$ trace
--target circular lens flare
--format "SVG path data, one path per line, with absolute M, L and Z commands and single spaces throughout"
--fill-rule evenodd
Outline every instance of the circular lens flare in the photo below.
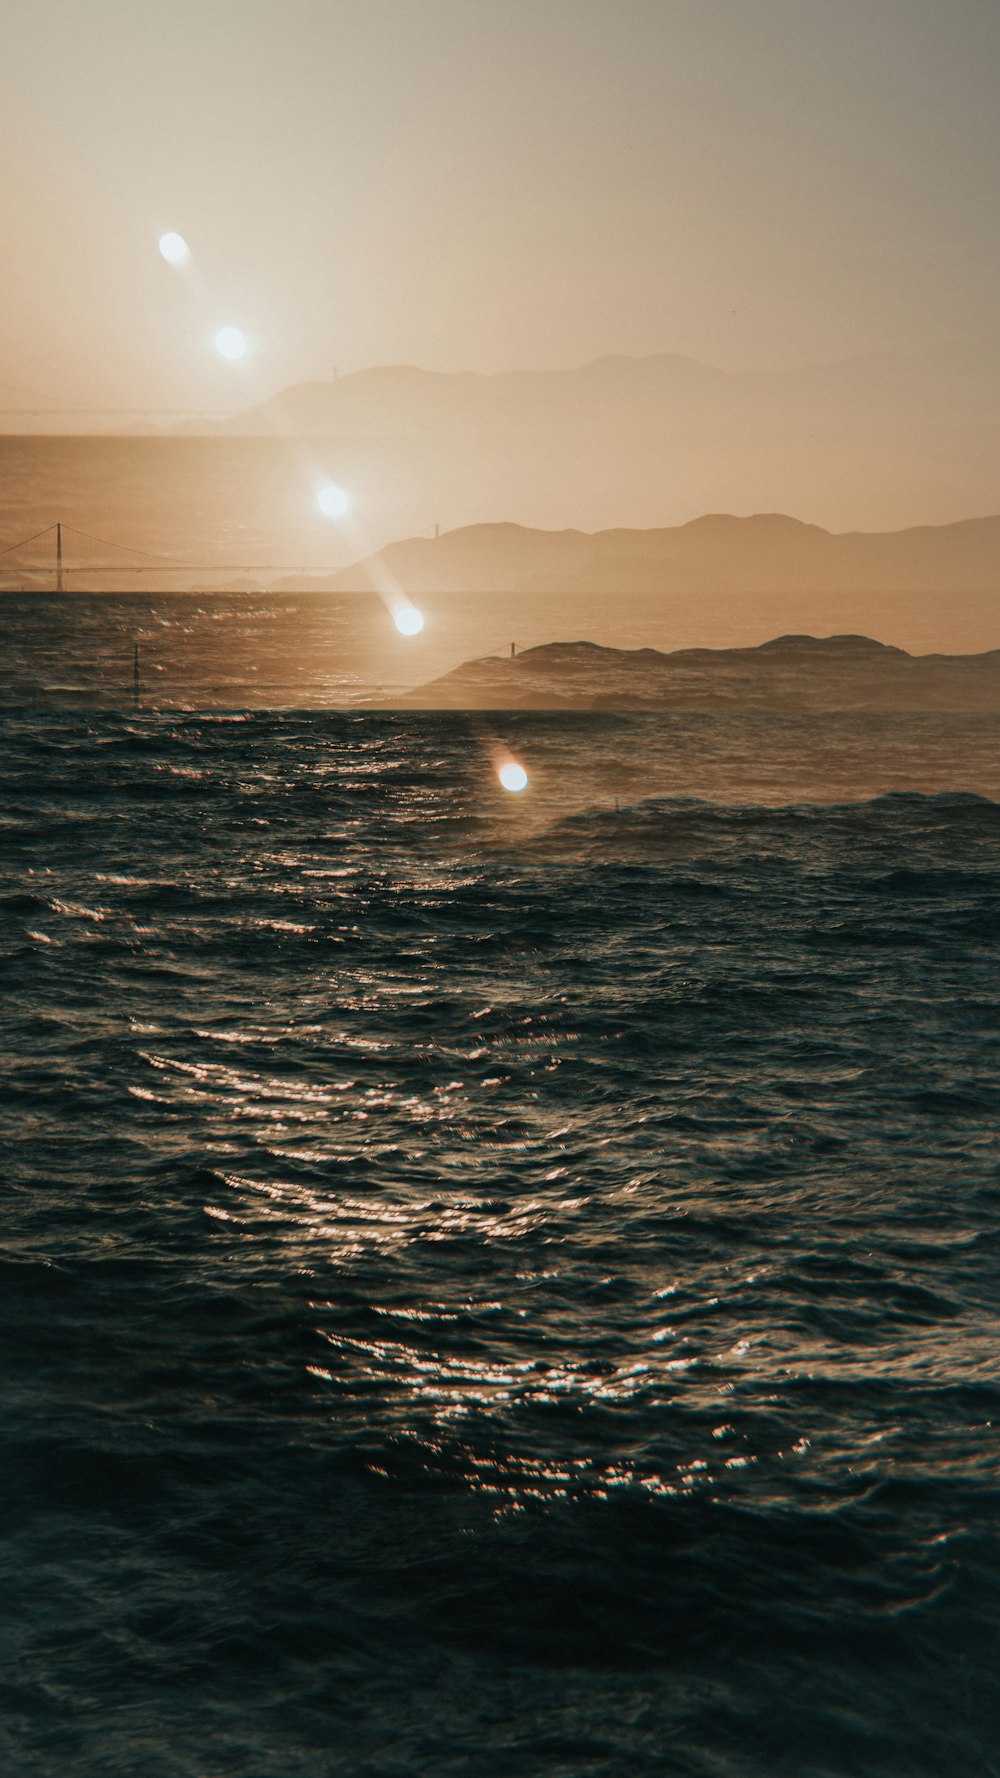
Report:
M 317 504 L 320 510 L 328 517 L 337 518 L 346 514 L 350 507 L 350 498 L 344 490 L 334 484 L 328 484 L 321 489 L 317 495 Z
M 407 605 L 397 611 L 394 619 L 397 630 L 404 636 L 414 636 L 420 633 L 424 626 L 424 616 L 415 606 Z
M 248 348 L 247 338 L 237 327 L 227 326 L 217 332 L 215 338 L 216 349 L 220 356 L 230 362 L 237 362 L 246 356 Z
M 166 262 L 174 266 L 184 264 L 190 257 L 189 249 L 183 237 L 176 232 L 168 231 L 161 236 L 158 243 L 160 253 Z
M 498 775 L 499 781 L 508 792 L 515 793 L 522 792 L 528 785 L 528 776 L 524 768 L 515 761 L 509 761 L 499 768 Z

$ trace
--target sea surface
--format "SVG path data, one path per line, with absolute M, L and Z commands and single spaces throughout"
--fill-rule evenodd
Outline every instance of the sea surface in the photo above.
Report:
M 104 690 L 44 691 L 7 653 L 0 730 L 0 1097 L 2 1101 L 0 1768 L 6 1778 L 334 1778 L 993 1778 L 1000 1770 L 1000 1386 L 997 1373 L 1000 1297 L 1000 757 L 991 720 L 950 717 L 417 716 L 297 708 L 171 708 Z M 505 796 L 495 767 L 512 755 L 530 772 L 527 792 Z

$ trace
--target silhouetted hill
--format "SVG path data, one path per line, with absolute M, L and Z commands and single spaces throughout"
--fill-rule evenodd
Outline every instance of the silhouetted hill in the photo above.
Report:
M 1000 649 L 979 656 L 913 655 L 862 636 L 784 636 L 755 648 L 681 650 L 665 654 L 653 649 L 618 650 L 583 641 L 542 645 L 512 657 L 487 657 L 473 661 L 393 701 L 393 707 L 484 710 L 545 709 L 833 711 L 1000 711 Z
M 396 438 L 408 432 L 422 439 L 440 423 L 481 432 L 484 427 L 537 431 L 557 420 L 582 423 L 618 410 L 631 417 L 652 415 L 680 401 L 723 401 L 742 380 L 716 368 L 679 355 L 667 354 L 639 359 L 609 355 L 579 367 L 539 372 L 513 371 L 489 375 L 471 372 L 443 373 L 408 365 L 371 367 L 333 380 L 295 384 L 265 403 L 213 425 L 212 429 L 235 433 L 327 437 L 351 434 Z M 760 378 L 752 383 L 760 400 Z
M 202 430 L 295 438 L 310 443 L 312 457 L 352 489 L 369 524 L 381 535 L 440 521 L 450 528 L 473 520 L 509 518 L 532 526 L 640 526 L 717 508 L 798 510 L 839 528 L 857 524 L 875 528 L 991 508 L 997 499 L 993 444 L 1000 424 L 1000 354 L 993 347 L 932 357 L 885 354 L 780 371 L 733 373 L 677 355 L 605 358 L 565 371 L 447 374 L 405 366 L 381 367 L 290 388 L 271 401 Z
M 414 596 L 435 591 L 642 594 L 773 594 L 819 595 L 947 594 L 1000 591 L 1000 517 L 987 517 L 939 527 L 921 527 L 895 533 L 833 533 L 776 513 L 743 518 L 712 514 L 678 527 L 637 531 L 621 529 L 600 532 L 532 530 L 512 524 L 475 525 L 430 538 L 405 539 L 335 574 L 320 578 L 298 577 L 279 582 L 276 590 L 377 590 L 389 583 Z

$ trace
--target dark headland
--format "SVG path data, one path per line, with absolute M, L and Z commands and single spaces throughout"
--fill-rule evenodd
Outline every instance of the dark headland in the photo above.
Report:
M 392 700 L 392 707 L 455 710 L 532 710 L 825 711 L 1000 712 L 1000 649 L 976 655 L 913 654 L 859 635 L 828 636 L 786 635 L 756 647 L 724 649 L 694 648 L 665 653 L 654 649 L 621 650 L 585 641 L 547 643 L 515 655 L 481 657 Z

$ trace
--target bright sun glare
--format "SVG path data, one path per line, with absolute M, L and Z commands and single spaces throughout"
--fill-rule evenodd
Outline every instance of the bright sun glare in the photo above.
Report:
M 237 362 L 247 354 L 247 338 L 240 329 L 229 325 L 219 330 L 215 337 L 216 350 L 226 361 Z
M 498 774 L 499 779 L 504 788 L 510 792 L 522 792 L 528 785 L 528 775 L 522 766 L 514 761 L 509 761 L 500 768 Z
M 317 505 L 326 516 L 333 518 L 342 517 L 349 509 L 351 504 L 349 495 L 341 488 L 333 484 L 328 484 L 321 489 L 317 495 Z
M 171 265 L 180 265 L 186 262 L 190 256 L 188 245 L 181 235 L 172 231 L 168 231 L 161 236 L 158 244 L 161 255 Z
M 395 622 L 397 629 L 402 635 L 409 636 L 417 635 L 424 628 L 424 615 L 415 607 L 410 604 L 399 609 L 395 615 Z

